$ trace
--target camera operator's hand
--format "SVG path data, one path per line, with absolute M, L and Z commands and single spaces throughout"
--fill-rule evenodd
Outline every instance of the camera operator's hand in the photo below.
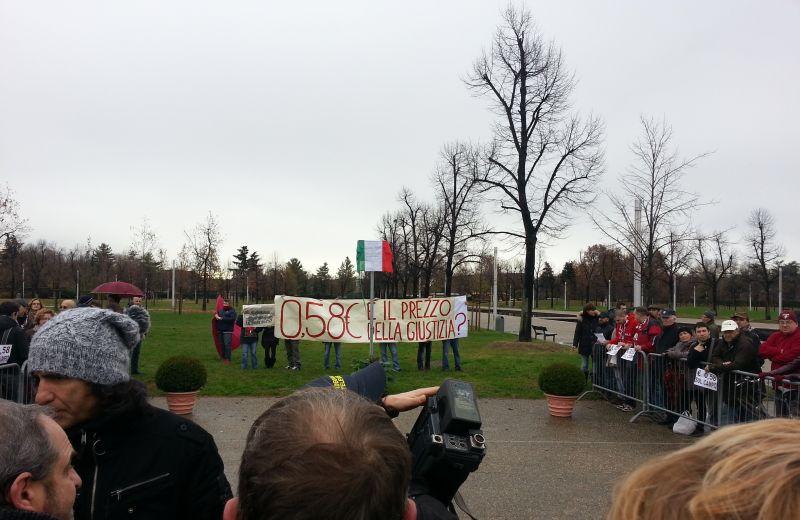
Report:
M 383 398 L 382 404 L 386 407 L 392 408 L 400 412 L 411 410 L 417 407 L 422 406 L 427 402 L 428 397 L 434 396 L 438 392 L 439 386 L 431 387 L 418 389 L 398 394 L 388 395 Z

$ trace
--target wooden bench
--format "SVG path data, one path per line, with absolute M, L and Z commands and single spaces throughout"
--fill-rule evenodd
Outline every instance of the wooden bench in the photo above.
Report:
M 540 335 L 546 340 L 548 337 L 552 337 L 554 342 L 555 342 L 556 333 L 548 332 L 546 326 L 537 326 L 533 325 L 532 330 L 534 335 L 534 339 L 538 339 Z

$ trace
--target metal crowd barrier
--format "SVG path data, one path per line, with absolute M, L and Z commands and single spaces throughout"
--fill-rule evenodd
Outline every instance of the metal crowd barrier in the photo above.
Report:
M 0 365 L 0 399 L 4 399 L 20 403 L 29 404 L 34 402 L 36 389 L 33 378 L 27 371 L 27 360 L 21 367 L 16 364 L 6 364 Z
M 666 415 L 680 416 L 687 414 L 694 421 L 708 428 L 716 428 L 725 425 L 778 417 L 800 418 L 800 381 L 777 380 L 771 377 L 759 378 L 757 374 L 735 371 L 718 375 L 716 391 L 695 385 L 696 368 L 690 368 L 686 359 L 671 359 L 663 354 L 637 352 L 631 361 L 621 359 L 626 350 L 621 350 L 611 357 L 604 345 L 595 344 L 592 354 L 591 380 L 594 388 L 583 395 L 593 392 L 603 395 L 606 399 L 628 405 L 637 410 L 629 422 L 634 422 L 640 417 L 662 418 Z

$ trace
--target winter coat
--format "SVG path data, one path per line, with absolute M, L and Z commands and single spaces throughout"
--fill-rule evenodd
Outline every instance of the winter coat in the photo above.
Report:
M 800 379 L 800 357 L 799 357 L 789 363 L 785 364 L 779 368 L 766 373 L 766 375 L 772 376 L 779 375 L 783 376 L 787 379 L 791 379 L 795 380 Z
M 223 463 L 211 435 L 191 421 L 149 405 L 140 410 L 130 410 L 113 415 L 105 415 L 67 430 L 68 437 L 78 455 L 74 465 L 83 483 L 75 504 L 75 518 L 98 520 L 132 518 L 196 520 L 200 519 L 217 520 L 221 517 L 225 502 L 233 495 L 224 473 Z
M 6 343 L 12 345 L 11 354 L 6 363 L 15 363 L 21 367 L 28 357 L 28 341 L 25 335 L 23 328 L 18 325 L 17 321 L 9 316 L 3 315 L 0 318 L 0 341 L 5 334 L 10 328 Z
M 275 327 L 265 327 L 262 335 L 261 344 L 263 348 L 267 349 L 274 346 L 277 346 L 279 342 L 279 339 L 275 337 Z
M 629 313 L 626 318 L 626 321 L 621 325 L 615 323 L 615 327 L 610 344 L 615 345 L 619 343 L 631 343 L 633 336 L 635 333 L 638 322 L 635 317 L 634 313 Z
M 722 377 L 722 397 L 725 402 L 732 404 L 735 400 L 735 378 L 729 372 L 736 370 L 757 374 L 760 370 L 758 352 L 747 335 L 739 334 L 730 344 L 723 339 L 717 341 L 710 358 L 709 370 L 715 374 Z
M 691 390 L 693 386 L 694 376 L 695 369 L 691 369 L 686 361 L 679 361 L 688 357 L 691 349 L 699 342 L 694 339 L 685 342 L 680 341 L 664 353 L 670 360 L 677 361 L 671 364 L 672 371 L 679 382 L 683 381 L 684 389 Z
M 674 323 L 672 326 L 664 327 L 662 325 L 662 331 L 656 340 L 655 345 L 655 353 L 663 354 L 678 344 L 678 326 Z
M 579 354 L 583 356 L 591 356 L 593 346 L 597 340 L 595 333 L 598 329 L 598 323 L 599 319 L 597 315 L 581 313 L 579 321 L 576 324 L 573 341 L 573 346 L 578 348 Z
M 224 307 L 218 314 L 220 318 L 217 322 L 217 328 L 218 332 L 225 333 L 234 331 L 234 325 L 236 321 L 237 314 L 235 310 L 231 307 Z
M 655 319 L 648 317 L 644 323 L 638 323 L 633 336 L 633 343 L 635 346 L 639 346 L 644 353 L 652 353 L 655 349 L 655 340 L 661 333 L 661 327 Z
M 800 327 L 791 334 L 784 334 L 779 331 L 772 333 L 765 342 L 761 344 L 759 351 L 760 358 L 770 359 L 772 363 L 772 370 L 778 369 L 800 356 Z
M 607 341 L 611 339 L 615 329 L 614 322 L 609 320 L 605 325 L 598 324 L 598 332 L 603 334 L 603 336 Z
M 705 343 L 696 340 L 696 344 L 687 352 L 687 366 L 694 371 L 698 368 L 703 367 L 703 363 L 707 363 L 716 345 L 716 340 L 712 337 Z M 704 351 L 700 352 L 694 347 L 702 346 Z

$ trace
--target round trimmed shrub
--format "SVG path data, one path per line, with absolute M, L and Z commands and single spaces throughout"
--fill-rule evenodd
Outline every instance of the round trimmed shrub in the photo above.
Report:
M 538 383 L 541 390 L 547 394 L 561 396 L 577 396 L 584 390 L 586 383 L 586 376 L 577 366 L 565 363 L 555 363 L 545 367 L 540 373 Z
M 205 385 L 207 380 L 207 370 L 198 359 L 186 356 L 175 356 L 167 359 L 160 365 L 155 375 L 155 381 L 157 388 L 165 392 L 190 392 L 197 391 Z

